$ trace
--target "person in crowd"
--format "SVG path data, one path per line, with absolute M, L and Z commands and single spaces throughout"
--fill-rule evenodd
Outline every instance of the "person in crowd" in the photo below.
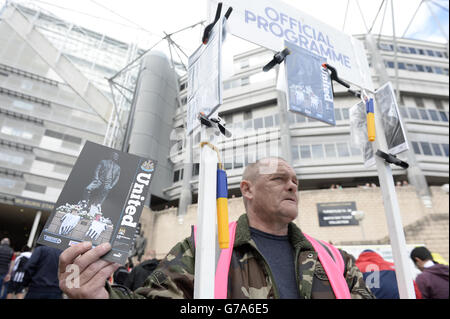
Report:
M 366 286 L 362 274 L 355 264 L 355 258 L 344 251 L 339 250 L 325 242 L 316 240 L 303 233 L 292 221 L 298 217 L 298 183 L 295 171 L 284 159 L 271 157 L 260 160 L 246 167 L 240 186 L 246 212 L 237 220 L 235 238 L 232 247 L 231 260 L 228 273 L 220 273 L 228 284 L 224 293 L 227 298 L 295 298 L 308 299 L 361 298 L 374 299 L 373 293 Z M 133 292 L 117 287 L 105 285 L 105 280 L 117 269 L 118 265 L 100 260 L 101 256 L 112 248 L 108 242 L 91 249 L 91 243 L 85 242 L 68 248 L 61 254 L 59 276 L 61 289 L 71 298 L 194 298 L 195 242 L 193 234 L 173 248 L 148 278 L 144 286 Z M 77 289 L 67 284 L 68 273 L 63 270 L 73 263 L 80 268 L 81 287 Z
M 395 270 L 394 263 L 387 261 L 380 255 L 373 250 L 367 249 L 362 252 L 358 257 L 356 264 L 362 273 L 367 286 L 369 287 L 377 299 L 400 299 Z M 421 294 L 415 282 L 413 282 L 416 296 L 416 299 L 421 299 Z
M 28 261 L 31 256 L 30 248 L 28 245 L 24 245 L 21 250 L 20 254 L 15 260 L 8 289 L 7 299 L 23 299 L 25 293 L 25 289 L 23 285 L 23 280 L 25 272 L 25 268 Z
M 424 299 L 449 299 L 449 267 L 438 263 L 433 259 L 432 254 L 427 248 L 422 246 L 423 247 L 416 247 L 411 251 L 410 256 L 416 266 L 422 273 L 415 278 L 419 289 Z
M 160 261 L 156 257 L 155 251 L 151 249 L 151 251 L 143 256 L 144 260 L 139 264 L 133 268 L 124 283 L 124 285 L 133 291 L 138 288 L 143 286 L 146 279 L 151 275 L 158 265 Z
M 0 299 L 5 299 L 7 295 L 8 287 L 15 256 L 14 251 L 11 247 L 9 238 L 3 238 L 0 242 Z
M 25 271 L 23 285 L 28 288 L 25 299 L 62 299 L 63 297 L 61 289 L 59 288 L 58 271 L 58 263 L 61 250 L 43 245 L 39 245 L 33 250 L 32 254 L 25 267 Z

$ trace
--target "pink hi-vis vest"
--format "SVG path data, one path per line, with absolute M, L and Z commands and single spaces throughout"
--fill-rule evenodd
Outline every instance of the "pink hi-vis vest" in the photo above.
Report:
M 318 254 L 318 257 L 327 275 L 334 293 L 337 299 L 351 299 L 350 292 L 346 281 L 343 275 L 345 270 L 345 264 L 341 254 L 340 253 L 337 248 L 323 241 L 320 243 L 308 235 L 304 233 L 303 234 L 312 245 L 315 250 Z M 216 269 L 215 280 L 215 299 L 227 299 L 228 274 L 233 250 L 235 234 L 237 223 L 232 221 L 229 225 L 230 243 L 228 249 L 222 249 Z M 194 226 L 194 240 L 196 240 L 196 226 Z M 329 250 L 329 254 L 327 251 L 322 245 L 326 245 Z

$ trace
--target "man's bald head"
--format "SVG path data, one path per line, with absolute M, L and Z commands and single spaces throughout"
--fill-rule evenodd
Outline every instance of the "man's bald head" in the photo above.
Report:
M 243 173 L 242 180 L 253 182 L 261 175 L 274 173 L 277 170 L 279 161 L 287 162 L 282 158 L 280 157 L 267 157 L 256 161 L 256 162 L 251 164 L 246 167 Z

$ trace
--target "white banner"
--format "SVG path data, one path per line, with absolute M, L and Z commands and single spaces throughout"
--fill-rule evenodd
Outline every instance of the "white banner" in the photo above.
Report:
M 284 40 L 290 42 L 308 50 L 317 55 L 324 57 L 330 65 L 334 66 L 338 71 L 339 77 L 353 84 L 364 88 L 373 91 L 373 85 L 365 50 L 363 44 L 358 40 L 296 9 L 280 1 L 272 0 L 210 0 L 210 16 L 214 16 L 219 1 L 223 3 L 222 13 L 226 11 L 230 5 L 233 9 L 232 13 L 228 20 L 230 31 L 233 35 L 275 51 L 281 51 L 284 47 Z

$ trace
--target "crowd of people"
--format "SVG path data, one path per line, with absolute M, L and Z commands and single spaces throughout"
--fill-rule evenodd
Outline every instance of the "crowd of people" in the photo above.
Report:
M 230 224 L 230 231 L 234 233 L 229 250 L 222 250 L 219 260 L 220 270 L 215 280 L 220 295 L 224 298 L 229 298 L 350 299 L 400 299 L 394 264 L 385 260 L 374 251 L 365 250 L 357 258 L 327 242 L 316 239 L 302 232 L 293 221 L 298 215 L 298 183 L 295 171 L 287 162 L 279 158 L 266 158 L 246 167 L 240 185 L 245 212 L 237 221 Z M 145 255 L 142 262 L 134 265 L 130 262 L 123 266 L 100 259 L 112 248 L 107 242 L 93 248 L 90 242 L 79 243 L 62 251 L 45 246 L 37 246 L 30 252 L 28 247 L 24 247 L 20 253 L 14 253 L 8 238 L 1 239 L 0 249 L 0 283 L 2 290 L 1 297 L 33 299 L 49 298 L 53 299 L 70 298 L 96 299 L 105 298 L 193 298 L 195 266 L 195 232 L 174 246 L 163 260 L 157 260 L 154 254 Z M 426 247 L 417 247 L 410 252 L 410 258 L 421 272 L 413 282 L 416 298 L 433 299 L 449 299 L 449 268 L 436 260 Z M 70 272 L 71 266 L 79 270 L 76 275 Z M 76 280 L 79 284 L 73 285 L 72 280 Z

